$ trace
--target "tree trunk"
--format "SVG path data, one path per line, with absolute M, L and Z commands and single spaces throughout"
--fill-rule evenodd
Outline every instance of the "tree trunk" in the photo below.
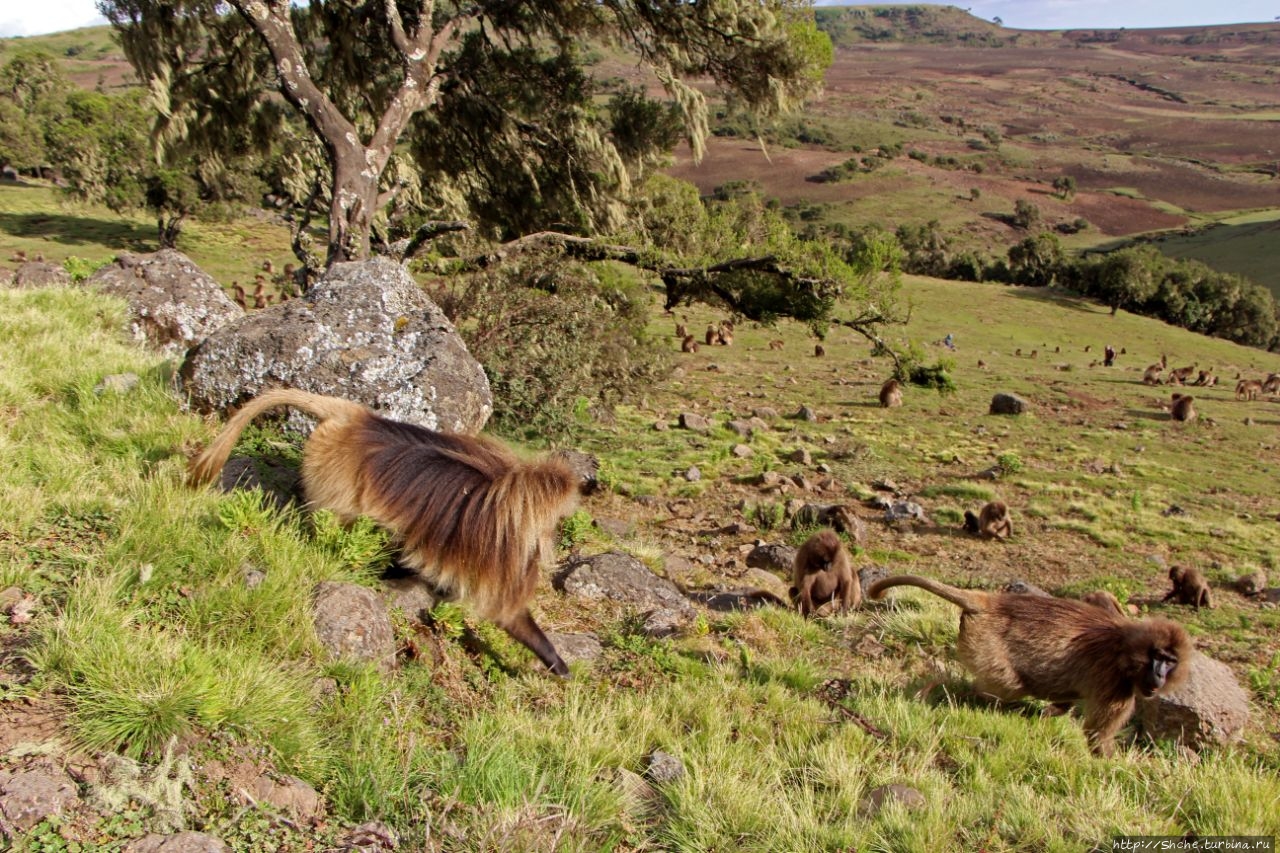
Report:
M 372 219 L 378 209 L 378 175 L 372 169 L 362 168 L 365 149 L 361 146 L 354 146 L 350 149 L 334 153 L 333 190 L 330 206 L 328 251 L 326 265 L 369 257 Z

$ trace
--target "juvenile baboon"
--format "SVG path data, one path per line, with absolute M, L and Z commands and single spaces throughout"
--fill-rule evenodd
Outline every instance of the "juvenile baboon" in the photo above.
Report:
M 568 676 L 566 666 L 527 608 L 538 581 L 540 563 L 554 553 L 553 535 L 557 522 L 576 507 L 580 482 L 566 461 L 554 456 L 535 461 L 521 460 L 504 444 L 492 438 L 438 432 L 385 418 L 357 403 L 291 389 L 277 389 L 252 399 L 233 415 L 210 445 L 190 462 L 188 480 L 195 486 L 216 480 L 242 431 L 258 414 L 283 405 L 297 408 L 321 421 L 305 444 L 300 474 L 309 505 L 330 510 L 346 523 L 364 515 L 392 533 L 401 565 L 472 605 L 479 616 L 493 621 L 526 646 L 556 675 Z
M 1142 382 L 1147 385 L 1158 385 L 1162 384 L 1161 379 L 1161 373 L 1163 369 L 1160 364 L 1152 364 L 1146 368 Z
M 988 366 L 985 361 L 980 358 L 977 363 L 977 367 L 980 369 L 984 369 Z
M 820 344 L 815 344 L 814 353 L 815 357 L 821 357 L 825 356 L 826 352 L 824 346 Z
M 1195 372 L 1196 368 L 1194 364 L 1186 367 L 1176 369 L 1169 372 L 1168 383 L 1181 385 L 1185 383 L 1190 376 Z
M 267 259 L 262 262 L 262 271 L 268 274 L 274 274 L 274 265 L 272 260 Z
M 891 378 L 882 384 L 879 394 L 879 400 L 881 407 L 898 407 L 903 405 L 903 391 L 901 383 L 895 378 Z
M 233 282 L 233 301 L 242 309 L 247 309 L 247 300 L 244 288 L 237 282 Z
M 1122 355 L 1126 355 L 1127 353 L 1127 348 L 1126 348 L 1122 346 L 1120 353 Z
M 1033 350 L 1030 352 L 1029 357 L 1035 360 L 1038 356 L 1038 350 Z
M 1188 384 L 1201 387 L 1209 387 L 1216 383 L 1216 378 L 1213 374 L 1212 369 L 1207 370 L 1200 370 L 1195 380 Z
M 1115 614 L 1124 618 L 1128 618 L 1128 613 L 1116 596 L 1107 590 L 1093 590 L 1081 596 L 1081 601 Z
M 798 550 L 793 562 L 793 574 L 790 594 L 803 616 L 808 616 L 828 602 L 834 602 L 838 613 L 860 606 L 862 596 L 859 576 L 853 572 L 849 554 L 833 529 L 823 529 L 812 535 Z
M 1008 539 L 1012 533 L 1011 517 L 1007 505 L 1000 501 L 992 501 L 984 505 L 977 515 L 967 509 L 965 513 L 965 521 L 964 525 L 967 532 L 987 538 Z
M 1201 606 L 1212 608 L 1209 586 L 1200 572 L 1194 567 L 1172 566 L 1169 571 L 1169 577 L 1174 587 L 1165 595 L 1162 601 L 1166 602 L 1176 597 L 1179 604 L 1192 605 L 1197 611 Z
M 1015 351 L 1015 356 L 1021 357 L 1022 353 L 1022 352 L 1021 348 L 1016 348 Z
M 1280 392 L 1280 374 L 1274 373 L 1270 373 L 1262 383 L 1260 389 L 1262 393 L 1273 394 Z
M 675 336 L 678 338 L 683 339 L 688 336 L 687 326 L 683 323 L 677 323 L 675 329 Z
M 708 324 L 705 334 L 705 343 L 708 347 L 719 342 L 719 330 L 713 325 Z
M 784 341 L 781 339 L 776 339 L 769 341 L 768 346 L 770 350 L 782 350 L 784 347 Z
M 256 282 L 253 293 L 254 309 L 262 309 L 267 307 L 268 302 L 264 290 L 264 282 L 260 279 Z
M 1172 419 L 1181 422 L 1191 422 L 1196 419 L 1197 413 L 1193 404 L 1193 399 L 1190 395 L 1178 394 L 1173 394 L 1170 413 Z
M 681 346 L 682 352 L 690 353 L 694 353 L 698 352 L 699 346 L 693 335 L 686 335 L 683 340 Z
M 726 346 L 732 345 L 733 341 L 733 328 L 732 324 L 726 322 L 720 326 L 718 331 L 719 343 Z
M 1235 392 L 1235 399 L 1250 401 L 1256 400 L 1262 389 L 1261 383 L 1256 380 L 1240 380 L 1237 384 Z
M 1029 696 L 1055 703 L 1081 703 L 1084 716 L 1083 727 L 1093 753 L 1105 756 L 1113 754 L 1115 733 L 1132 717 L 1136 695 L 1149 697 L 1178 685 L 1187 675 L 1186 663 L 1193 651 L 1189 635 L 1177 624 L 1164 619 L 1129 620 L 1085 602 L 1044 596 L 964 590 L 923 577 L 904 575 L 879 580 L 867 591 L 870 599 L 879 599 L 891 587 L 907 585 L 920 587 L 962 608 L 957 649 L 961 662 L 974 676 L 977 690 L 1006 702 Z

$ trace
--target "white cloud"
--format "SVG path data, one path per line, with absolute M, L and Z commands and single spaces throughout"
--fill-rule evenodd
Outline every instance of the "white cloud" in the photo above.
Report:
M 106 19 L 98 13 L 93 0 L 5 0 L 0 0 L 0 37 L 26 36 L 57 32 L 106 23 Z

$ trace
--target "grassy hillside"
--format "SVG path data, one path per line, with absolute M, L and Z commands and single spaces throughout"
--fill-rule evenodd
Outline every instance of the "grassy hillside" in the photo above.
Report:
M 165 773 L 191 776 L 185 825 L 218 835 L 240 850 L 301 850 L 330 843 L 356 822 L 381 818 L 401 831 L 410 850 L 1080 850 L 1119 834 L 1277 833 L 1280 768 L 1273 736 L 1280 722 L 1280 611 L 1234 595 L 1228 581 L 1249 568 L 1276 570 L 1275 401 L 1235 402 L 1232 377 L 1276 369 L 1273 357 L 1045 292 L 910 279 L 914 322 L 904 331 L 933 355 L 955 358 L 956 395 L 909 389 L 903 409 L 879 410 L 874 397 L 888 367 L 867 357 L 865 341 L 836 331 L 819 359 L 802 328 L 740 328 L 735 345 L 683 356 L 678 373 L 608 424 L 583 423 L 577 445 L 601 457 L 606 493 L 590 498 L 561 541 L 569 552 L 624 548 L 687 589 L 743 586 L 743 556 L 754 539 L 797 542 L 808 532 L 780 524 L 784 501 L 849 502 L 868 524 L 868 542 L 856 561 L 988 587 L 1017 576 L 1063 594 L 1103 586 L 1188 626 L 1201 649 L 1228 663 L 1252 696 L 1254 716 L 1243 743 L 1191 757 L 1163 745 L 1129 744 L 1112 761 L 1089 757 L 1077 717 L 1042 718 L 1040 704 L 1000 709 L 979 702 L 954 658 L 955 608 L 921 594 L 810 622 L 779 608 L 705 613 L 691 632 L 667 641 L 644 638 L 632 613 L 540 590 L 536 610 L 551 630 L 596 632 L 606 652 L 559 684 L 491 625 L 465 620 L 489 649 L 459 638 L 465 615 L 445 606 L 432 629 L 397 628 L 404 653 L 396 673 L 322 660 L 306 617 L 312 585 L 333 578 L 377 586 L 381 543 L 366 529 L 266 507 L 253 492 L 221 496 L 182 485 L 184 457 L 217 427 L 180 411 L 167 389 L 172 366 L 121 340 L 122 306 L 80 290 L 0 291 L 0 589 L 14 585 L 37 598 L 31 623 L 0 625 L 0 768 L 16 768 L 50 748 L 76 766 L 96 766 L 98 749 L 121 750 L 155 767 L 172 735 L 183 746 Z M 104 850 L 157 824 L 163 803 L 136 800 L 115 813 L 85 809 L 14 842 L 17 850 L 48 850 L 57 838 Z M 232 772 L 245 764 L 299 775 L 323 793 L 329 816 L 318 826 L 273 818 L 269 806 L 247 809 Z M 1229 386 L 1195 391 L 1201 420 L 1175 425 L 1159 407 L 1168 393 L 1139 384 L 1140 369 L 1166 352 L 1173 363 L 1211 364 Z M 1205 569 L 1220 603 L 1210 612 L 1158 605 L 1166 581 L 1154 558 Z M 925 507 L 932 524 L 904 531 L 885 526 L 861 502 L 885 479 Z M 961 512 L 997 496 L 1013 507 L 1015 536 L 1006 544 L 974 541 L 958 533 Z M 864 797 L 882 784 L 910 784 L 926 797 L 922 810 L 859 814 Z M 722 425 L 765 404 L 787 415 L 804 403 L 817 411 L 815 423 L 779 417 L 747 441 Z M 681 758 L 687 774 L 650 790 L 632 783 L 654 748 Z M 994 390 L 1024 394 L 1034 411 L 1016 420 L 985 414 Z M 750 478 L 763 470 L 806 475 L 810 490 L 762 491 Z M 718 426 L 707 436 L 652 426 L 694 409 Z M 125 394 L 93 390 L 104 374 L 135 371 L 141 384 Z M 255 430 L 245 450 L 281 455 L 281 439 Z M 1107 341 L 1127 350 L 1115 368 L 1090 367 Z M 13 749 L 39 713 L 36 747 Z M 668 335 L 675 319 L 654 313 L 654 333 Z M 1007 473 L 995 482 L 974 475 L 998 462 Z M 786 460 L 799 447 L 812 451 L 812 467 Z M 697 328 L 717 315 L 696 310 L 686 319 Z M 932 344 L 950 331 L 956 352 Z

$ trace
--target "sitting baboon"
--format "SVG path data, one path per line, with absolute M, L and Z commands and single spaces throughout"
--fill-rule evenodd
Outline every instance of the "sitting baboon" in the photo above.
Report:
M 986 503 L 977 515 L 968 510 L 965 511 L 965 520 L 964 525 L 966 532 L 986 538 L 1008 539 L 1012 533 L 1011 519 L 1007 505 L 999 500 Z
M 1176 384 L 1180 385 L 1184 384 L 1187 380 L 1196 370 L 1195 364 L 1170 371 L 1168 377 L 1168 384 Z
M 726 346 L 732 345 L 733 340 L 733 327 L 731 323 L 726 322 L 721 325 L 718 331 L 718 344 Z
M 789 590 L 792 600 L 799 608 L 802 615 L 809 616 L 827 602 L 834 602 L 837 613 L 860 606 L 862 596 L 859 577 L 852 569 L 850 556 L 834 530 L 824 529 L 811 536 L 798 550 L 793 563 L 793 583 Z
M 1161 375 L 1163 369 L 1160 364 L 1152 364 L 1145 370 L 1142 382 L 1147 385 L 1158 385 L 1162 384 Z
M 879 394 L 879 400 L 881 407 L 900 407 L 903 403 L 903 392 L 901 383 L 896 378 L 891 378 L 882 385 Z
M 769 341 L 768 346 L 769 350 L 782 350 L 784 347 L 784 341 L 781 339 L 776 339 Z
M 1175 393 L 1173 395 L 1170 413 L 1173 420 L 1181 422 L 1190 422 L 1195 420 L 1197 416 L 1193 403 L 1193 398 L 1189 395 Z
M 681 346 L 682 352 L 690 353 L 694 353 L 698 352 L 699 346 L 693 335 L 686 335 L 683 340 Z
M 683 323 L 677 323 L 675 330 L 675 334 L 677 338 L 684 339 L 688 334 L 686 325 Z
M 825 356 L 826 352 L 824 346 L 819 343 L 815 344 L 814 353 L 815 357 L 821 357 Z
M 1262 383 L 1260 389 L 1262 393 L 1271 394 L 1280 393 L 1280 374 L 1274 373 L 1270 373 Z
M 711 346 L 720 342 L 720 333 L 716 326 L 708 324 L 705 334 L 705 342 L 707 346 Z
M 1199 571 L 1193 567 L 1172 566 L 1169 571 L 1169 577 L 1174 586 L 1161 600 L 1166 602 L 1176 597 L 1180 604 L 1192 605 L 1197 611 L 1201 606 L 1212 608 L 1209 586 Z
M 1256 400 L 1262 389 L 1262 383 L 1256 380 L 1241 380 L 1237 383 L 1235 394 L 1235 399 L 1249 401 Z

